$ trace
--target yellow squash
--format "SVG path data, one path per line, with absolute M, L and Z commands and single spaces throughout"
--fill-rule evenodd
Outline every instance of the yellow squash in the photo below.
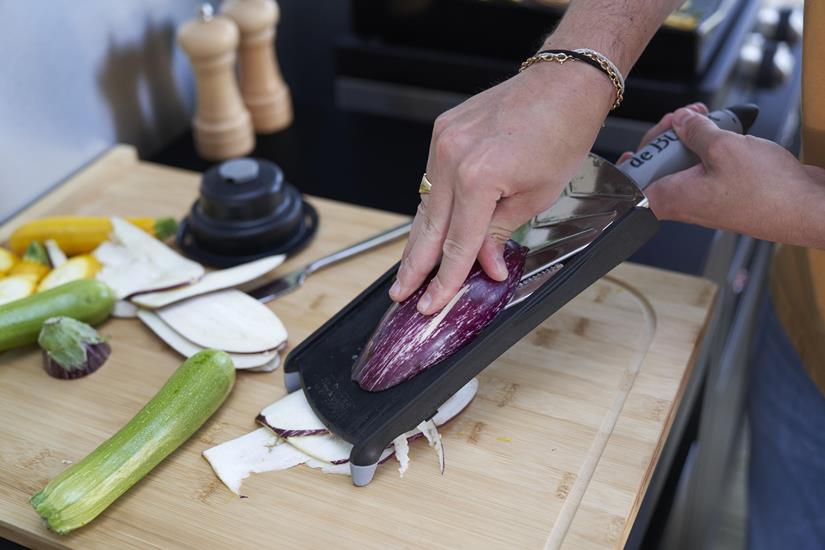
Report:
M 0 248 L 0 278 L 6 274 L 13 268 L 15 264 L 19 262 L 19 258 L 14 254 L 4 248 Z
M 41 292 L 64 284 L 76 280 L 93 278 L 101 268 L 99 261 L 92 254 L 85 254 L 74 256 L 58 267 L 49 272 L 42 280 L 37 288 L 37 292 Z
M 26 248 L 21 260 L 9 271 L 8 275 L 12 276 L 27 277 L 36 286 L 50 270 L 50 265 L 47 252 L 42 243 L 38 241 L 33 241 Z
M 0 305 L 12 302 L 29 296 L 35 292 L 36 283 L 32 282 L 30 278 L 26 276 L 11 276 L 0 279 Z
M 78 216 L 59 216 L 40 219 L 25 223 L 14 231 L 9 240 L 10 249 L 20 255 L 34 241 L 42 241 L 53 239 L 64 252 L 69 256 L 91 252 L 100 244 L 108 239 L 112 229 L 110 219 L 106 217 Z M 177 232 L 177 223 L 173 218 L 165 217 L 163 218 L 126 218 L 129 222 L 139 227 L 148 233 L 163 240 Z

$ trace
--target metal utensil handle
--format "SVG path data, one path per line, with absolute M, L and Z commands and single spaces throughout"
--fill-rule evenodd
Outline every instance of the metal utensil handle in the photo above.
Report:
M 660 134 L 639 150 L 629 159 L 616 166 L 628 176 L 643 190 L 653 182 L 663 177 L 686 169 L 700 162 L 697 156 L 684 146 L 672 129 Z M 716 123 L 720 128 L 738 133 L 746 133 L 758 114 L 758 106 L 748 104 L 711 112 L 708 117 Z
M 307 265 L 304 270 L 305 276 L 336 263 L 366 251 L 397 239 L 410 233 L 412 222 L 409 222 L 391 229 L 348 247 L 318 259 Z

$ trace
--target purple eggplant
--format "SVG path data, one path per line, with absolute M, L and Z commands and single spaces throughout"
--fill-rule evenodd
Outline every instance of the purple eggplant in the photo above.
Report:
M 479 333 L 505 306 L 512 296 L 522 275 L 528 249 L 512 241 L 507 241 L 503 257 L 509 273 L 505 281 L 495 281 L 487 276 L 478 263 L 474 264 L 468 277 L 456 296 L 440 312 L 430 316 L 421 315 L 415 307 L 435 273 L 431 274 L 420 288 L 403 302 L 393 304 L 384 315 L 353 367 L 352 378 L 363 389 L 369 391 L 383 391 L 409 379 L 455 352 Z
M 68 317 L 53 317 L 46 320 L 43 324 L 38 339 L 38 343 L 43 350 L 44 368 L 49 375 L 61 379 L 74 379 L 84 377 L 100 368 L 106 361 L 112 351 L 109 345 L 90 325 Z

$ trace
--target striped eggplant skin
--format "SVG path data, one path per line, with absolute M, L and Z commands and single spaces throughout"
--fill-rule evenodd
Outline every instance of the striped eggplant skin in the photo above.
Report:
M 438 313 L 426 316 L 418 312 L 416 306 L 435 273 L 431 274 L 418 290 L 405 300 L 390 306 L 359 356 L 352 370 L 352 378 L 365 391 L 383 391 L 411 378 L 453 353 L 475 337 L 505 306 L 512 296 L 522 275 L 528 249 L 512 241 L 505 244 L 504 260 L 509 272 L 507 280 L 496 281 L 488 277 L 477 262 L 473 266 L 468 277 L 456 296 Z

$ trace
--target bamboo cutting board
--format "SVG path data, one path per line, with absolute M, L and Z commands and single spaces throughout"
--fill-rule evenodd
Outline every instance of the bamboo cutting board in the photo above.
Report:
M 444 477 L 439 475 L 436 457 L 422 440 L 411 445 L 411 467 L 401 480 L 395 462 L 382 465 L 370 487 L 354 488 L 348 477 L 326 475 L 302 466 L 285 472 L 254 475 L 245 481 L 241 500 L 222 486 L 200 454 L 204 449 L 254 429 L 258 410 L 283 395 L 282 373 L 240 373 L 231 397 L 201 430 L 90 525 L 62 538 L 46 530 L 27 500 L 70 463 L 81 459 L 131 418 L 183 360 L 135 320 L 110 320 L 99 330 L 111 336 L 113 355 L 103 368 L 87 378 L 71 381 L 53 380 L 42 371 L 40 354 L 32 348 L 0 355 L 0 535 L 32 547 L 245 548 L 614 548 L 623 546 L 667 434 L 714 300 L 715 288 L 708 281 L 625 263 L 570 303 L 481 373 L 479 396 L 458 419 L 442 430 L 448 463 Z M 53 214 L 183 215 L 197 194 L 198 174 L 137 161 L 133 148 L 119 146 L 0 229 L 1 242 L 21 220 Z M 396 261 L 404 245 L 398 242 L 312 276 L 302 289 L 270 304 L 289 330 L 291 344 L 297 344 Z M 321 214 L 320 232 L 312 245 L 277 271 L 283 272 L 401 222 L 402 216 L 311 198 Z

